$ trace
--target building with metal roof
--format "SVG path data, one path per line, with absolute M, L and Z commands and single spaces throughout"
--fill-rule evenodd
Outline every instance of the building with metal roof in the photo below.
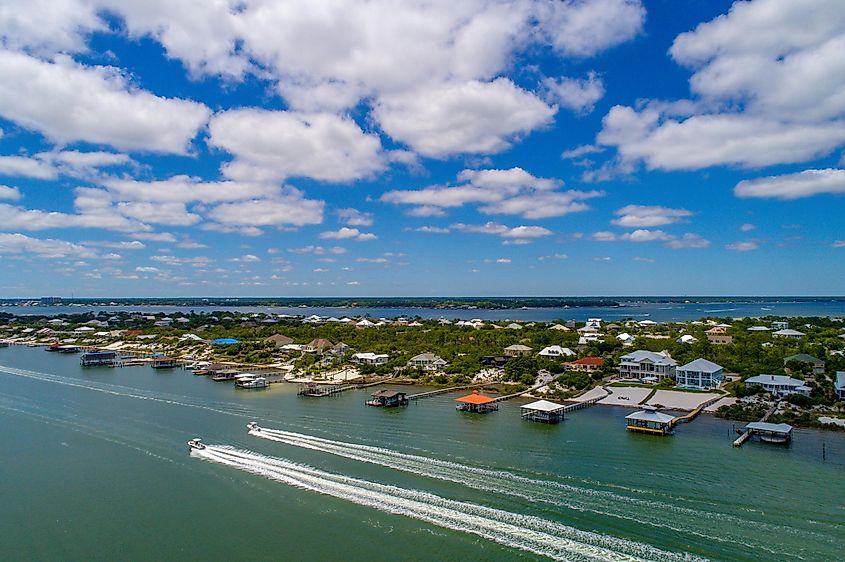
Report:
M 747 379 L 744 381 L 747 386 L 757 386 L 761 387 L 766 391 L 778 396 L 785 396 L 795 393 L 801 394 L 809 396 L 811 389 L 805 385 L 804 381 L 784 375 L 775 375 L 761 374 Z
M 675 375 L 675 379 L 678 385 L 682 387 L 703 390 L 716 388 L 721 385 L 724 378 L 723 367 L 717 364 L 702 358 L 700 358 L 677 368 Z

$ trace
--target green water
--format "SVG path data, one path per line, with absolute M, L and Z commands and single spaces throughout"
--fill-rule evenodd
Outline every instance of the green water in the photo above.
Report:
M 715 560 L 842 560 L 845 546 L 845 434 L 798 429 L 789 448 L 753 442 L 734 450 L 731 423 L 703 415 L 668 439 L 626 433 L 622 419 L 628 410 L 600 406 L 574 412 L 562 425 L 550 426 L 521 421 L 518 400 L 502 403 L 500 411 L 483 417 L 455 412 L 452 394 L 431 398 L 396 411 L 364 407 L 367 390 L 351 391 L 330 399 L 300 399 L 291 385 L 276 385 L 267 391 L 245 391 L 182 371 L 158 372 L 143 368 L 81 370 L 77 357 L 13 347 L 0 350 L 0 377 L 0 559 L 83 560 L 143 559 L 404 560 L 527 560 L 543 558 L 500 537 L 500 543 L 457 528 L 455 512 L 479 513 L 478 505 L 545 520 L 575 537 L 567 559 L 585 559 L 587 542 L 651 559 L 671 558 L 668 553 L 687 553 Z M 355 478 L 353 488 L 383 484 L 437 495 L 435 508 L 449 523 L 436 524 L 336 496 L 327 478 L 324 493 L 301 489 L 254 473 L 188 455 L 186 440 L 199 435 L 209 444 L 228 446 Z M 286 430 L 304 443 L 315 437 L 337 442 L 316 450 L 248 435 L 244 424 L 255 418 L 264 427 Z M 529 520 L 508 514 L 507 521 L 518 528 Z M 436 460 L 419 471 L 419 457 Z M 594 533 L 582 539 L 576 530 Z M 355 449 L 357 443 L 378 449 Z M 464 502 L 459 509 L 446 500 Z

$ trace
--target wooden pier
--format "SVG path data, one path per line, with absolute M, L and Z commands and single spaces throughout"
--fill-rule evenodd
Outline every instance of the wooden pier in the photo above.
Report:
M 720 395 L 720 396 L 712 398 L 699 405 L 695 409 L 684 415 L 674 418 L 671 423 L 672 426 L 682 423 L 686 423 L 696 418 L 704 409 L 725 397 Z
M 385 379 L 366 383 L 341 385 L 319 385 L 312 383 L 301 385 L 297 393 L 298 396 L 315 397 L 326 397 L 335 396 L 346 391 L 350 390 L 367 388 L 385 383 Z
M 753 432 L 751 429 L 748 429 L 737 438 L 731 445 L 735 447 L 740 447 L 752 436 Z M 766 422 L 768 419 L 774 412 L 777 408 L 779 404 L 779 401 L 771 407 L 759 421 L 760 422 Z

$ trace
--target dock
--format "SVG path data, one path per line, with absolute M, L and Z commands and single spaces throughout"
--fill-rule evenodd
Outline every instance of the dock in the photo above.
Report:
M 697 417 L 704 409 L 725 397 L 723 396 L 718 396 L 699 404 L 695 409 L 684 415 L 675 417 L 670 424 L 673 426 L 682 423 L 686 423 L 691 421 Z
M 494 383 L 482 383 L 480 384 L 476 384 L 464 385 L 449 387 L 413 394 L 407 396 L 407 400 L 419 400 L 455 391 L 488 386 Z
M 735 447 L 740 447 L 751 437 L 753 433 L 753 429 L 746 429 L 731 445 Z M 765 423 L 778 407 L 779 401 L 773 405 L 757 423 Z
M 335 396 L 349 390 L 362 389 L 386 383 L 385 380 L 379 380 L 366 383 L 342 385 L 319 385 L 312 383 L 301 385 L 297 393 L 298 396 L 313 397 L 321 398 Z

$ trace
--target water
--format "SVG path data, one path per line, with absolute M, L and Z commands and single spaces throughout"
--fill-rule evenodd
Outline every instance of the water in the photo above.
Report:
M 440 395 L 397 410 L 364 407 L 367 390 L 345 392 L 334 399 L 300 399 L 292 386 L 274 385 L 269 391 L 249 392 L 182 371 L 156 372 L 145 367 L 81 370 L 76 359 L 31 348 L 0 348 L 0 499 L 0 559 L 161 559 L 432 560 L 521 560 L 554 558 L 576 560 L 837 560 L 845 544 L 845 434 L 798 429 L 789 448 L 752 442 L 739 449 L 731 448 L 732 423 L 705 416 L 681 427 L 673 438 L 658 438 L 624 432 L 622 419 L 629 410 L 599 406 L 575 412 L 558 427 L 520 421 L 518 399 L 501 404 L 501 411 L 481 417 L 455 412 L 452 395 Z M 199 435 L 210 447 L 190 455 L 184 442 Z M 249 434 L 245 424 L 254 418 L 262 428 Z
M 845 300 L 833 301 L 813 301 L 791 302 L 782 301 L 762 302 L 679 303 L 627 302 L 621 307 L 541 308 L 497 310 L 475 309 L 460 309 L 452 310 L 419 308 L 331 307 L 197 306 L 76 306 L 26 307 L 16 306 L 0 307 L 0 311 L 22 315 L 44 315 L 75 314 L 104 311 L 108 313 L 123 311 L 136 311 L 146 313 L 209 313 L 223 311 L 235 313 L 265 313 L 308 316 L 316 314 L 324 317 L 363 316 L 367 315 L 374 318 L 418 317 L 427 318 L 471 319 L 478 318 L 487 321 L 514 320 L 547 322 L 562 319 L 581 321 L 597 317 L 609 321 L 630 318 L 642 320 L 648 319 L 660 322 L 697 320 L 703 317 L 824 316 L 840 317 L 845 316 Z

